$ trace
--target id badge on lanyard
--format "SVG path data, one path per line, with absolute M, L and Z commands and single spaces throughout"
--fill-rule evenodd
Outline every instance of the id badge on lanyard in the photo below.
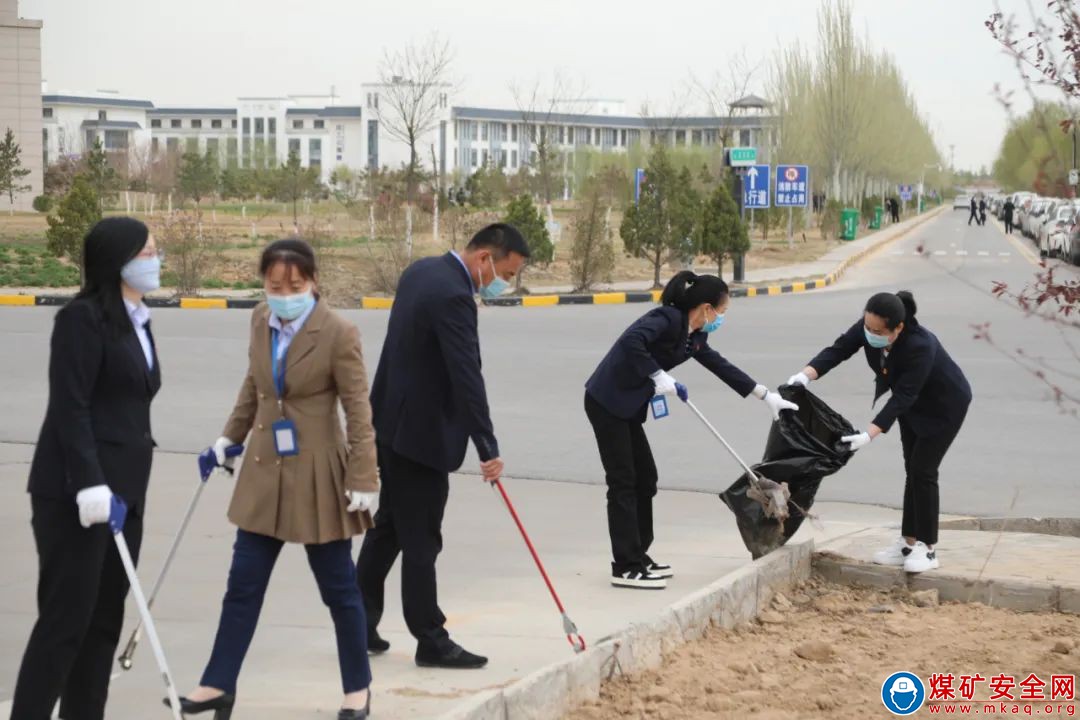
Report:
M 276 452 L 280 456 L 296 456 L 299 452 L 296 427 L 293 421 L 284 417 L 283 404 L 283 398 L 285 391 L 286 355 L 278 356 L 279 331 L 273 329 L 271 335 L 272 343 L 271 348 L 272 372 L 278 400 L 278 404 L 282 417 L 271 425 Z
M 652 413 L 655 420 L 663 419 L 669 415 L 669 408 L 665 396 L 661 395 L 657 395 L 652 398 L 650 404 L 652 409 Z

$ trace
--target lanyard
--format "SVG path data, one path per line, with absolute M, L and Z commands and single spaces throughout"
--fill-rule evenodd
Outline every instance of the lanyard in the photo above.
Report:
M 271 350 L 272 372 L 275 386 L 280 404 L 285 393 L 285 379 L 287 348 L 280 358 L 278 353 L 280 332 L 276 329 L 271 329 Z

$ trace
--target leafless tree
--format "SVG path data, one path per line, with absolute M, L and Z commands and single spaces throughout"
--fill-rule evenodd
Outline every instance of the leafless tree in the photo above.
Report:
M 640 106 L 639 114 L 649 129 L 648 144 L 661 144 L 670 146 L 675 143 L 675 134 L 686 117 L 692 94 L 689 87 L 674 88 L 665 102 L 658 102 L 647 98 Z
M 441 111 L 445 106 L 453 84 L 450 76 L 453 53 L 449 42 L 434 34 L 421 43 L 410 43 L 396 52 L 386 51 L 379 66 L 380 90 L 379 119 L 389 135 L 407 144 L 409 148 L 409 161 L 406 167 L 407 204 L 406 213 L 406 239 L 407 255 L 411 257 L 412 245 L 412 211 L 419 179 L 421 160 L 418 147 L 426 135 L 437 128 Z
M 564 163 L 560 147 L 560 124 L 555 122 L 557 116 L 571 111 L 580 114 L 588 112 L 586 97 L 587 89 L 584 81 L 574 81 L 559 71 L 555 71 L 549 85 L 538 78 L 530 86 L 512 85 L 510 89 L 521 118 L 522 136 L 519 142 L 522 149 L 522 165 L 530 167 L 537 175 L 545 207 L 550 208 L 555 191 L 555 182 L 563 175 Z M 573 145 L 573 138 L 564 138 L 564 145 Z M 536 154 L 533 161 L 532 152 Z
M 762 60 L 753 61 L 748 56 L 745 47 L 740 52 L 729 57 L 726 73 L 717 69 L 709 79 L 702 79 L 691 73 L 691 80 L 697 94 L 704 103 L 710 115 L 720 118 L 730 118 L 732 105 L 749 94 L 761 74 L 764 64 Z M 732 135 L 734 128 L 726 122 L 719 128 L 721 144 L 725 147 L 732 145 Z

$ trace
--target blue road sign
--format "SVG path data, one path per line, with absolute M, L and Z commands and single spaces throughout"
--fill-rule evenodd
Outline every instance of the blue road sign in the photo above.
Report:
M 639 203 L 641 186 L 645 179 L 645 169 L 641 168 L 636 168 L 635 172 L 634 189 L 634 202 L 636 206 Z
M 901 200 L 906 202 L 912 200 L 913 194 L 912 189 L 912 185 L 899 185 L 898 190 Z
M 743 175 L 743 207 L 747 209 L 764 209 L 770 207 L 770 166 L 766 164 L 762 165 L 756 164 L 748 166 Z
M 775 203 L 776 207 L 804 207 L 808 205 L 809 199 L 809 171 L 807 165 L 777 165 L 776 170 L 776 180 Z

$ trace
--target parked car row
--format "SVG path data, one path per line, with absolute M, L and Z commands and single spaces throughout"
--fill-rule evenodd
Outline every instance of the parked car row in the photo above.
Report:
M 990 199 L 990 212 L 1003 221 L 1005 200 L 1011 198 L 1014 208 L 1013 224 L 1024 236 L 1033 240 L 1039 248 L 1040 256 L 1060 258 L 1070 263 L 1080 265 L 1080 200 L 1042 197 L 1032 192 L 1020 192 Z

